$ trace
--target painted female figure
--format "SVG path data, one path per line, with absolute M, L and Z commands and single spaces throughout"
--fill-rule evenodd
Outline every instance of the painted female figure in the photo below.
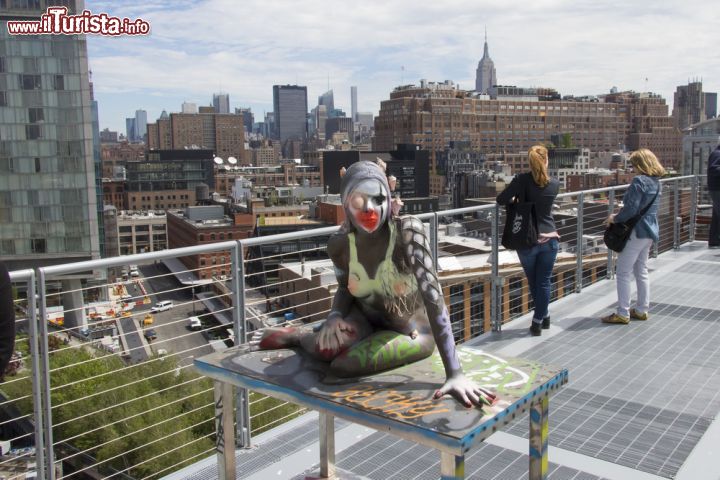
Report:
M 494 395 L 478 386 L 464 376 L 456 351 L 448 313 L 434 267 L 428 239 L 421 221 L 411 215 L 393 219 L 390 187 L 384 171 L 379 165 L 365 160 L 352 165 L 342 178 L 341 196 L 346 216 L 345 226 L 328 240 L 328 253 L 335 267 L 338 284 L 330 312 L 325 322 L 315 329 L 308 327 L 271 328 L 259 331 L 253 343 L 260 349 L 300 347 L 315 357 L 328 362 L 333 373 L 342 377 L 367 375 L 398 367 L 430 356 L 437 345 L 446 373 L 446 382 L 435 392 L 434 399 L 449 394 L 468 407 L 493 402 Z M 379 355 L 380 350 L 393 354 Z

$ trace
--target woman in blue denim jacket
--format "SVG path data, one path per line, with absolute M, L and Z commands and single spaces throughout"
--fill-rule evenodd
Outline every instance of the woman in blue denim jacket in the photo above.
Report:
M 608 218 L 608 223 L 617 222 L 625 222 L 641 212 L 646 206 L 651 205 L 636 224 L 624 249 L 618 254 L 616 266 L 618 305 L 616 312 L 602 318 L 604 323 L 628 324 L 631 318 L 637 320 L 648 320 L 650 289 L 647 265 L 650 249 L 653 243 L 659 240 L 659 230 L 657 218 L 658 206 L 660 202 L 661 186 L 659 179 L 666 172 L 654 154 L 649 149 L 641 149 L 632 153 L 630 160 L 634 169 L 637 173 L 623 198 L 623 206 L 620 211 Z M 635 309 L 630 307 L 631 284 L 633 274 L 637 285 L 637 301 Z

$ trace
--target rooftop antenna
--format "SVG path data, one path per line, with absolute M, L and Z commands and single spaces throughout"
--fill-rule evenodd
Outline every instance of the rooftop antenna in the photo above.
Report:
M 327 78 L 327 91 L 331 90 L 330 89 L 330 75 L 328 71 Z
M 405 84 L 404 83 L 404 66 L 401 66 L 401 85 Z

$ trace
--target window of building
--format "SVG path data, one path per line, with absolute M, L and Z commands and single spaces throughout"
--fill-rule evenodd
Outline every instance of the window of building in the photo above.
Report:
M 40 125 L 26 125 L 26 139 L 30 140 L 34 139 L 38 139 L 41 138 L 41 132 Z
M 44 113 L 42 108 L 29 108 L 28 112 L 29 114 L 29 119 L 30 123 L 38 123 L 44 121 Z
M 23 90 L 35 90 L 41 88 L 41 79 L 40 75 L 36 74 L 20 74 L 21 79 L 20 83 Z
M 0 91 L 0 106 L 7 106 L 7 96 L 5 91 Z
M 210 237 L 211 241 L 215 241 L 216 240 L 216 236 L 215 233 L 211 233 Z
M 5 73 L 5 57 L 0 57 L 0 73 Z
M 46 253 L 47 249 L 46 248 L 46 239 L 42 238 L 38 238 L 36 239 L 31 239 L 31 252 L 34 253 Z
M 62 75 L 55 75 L 53 79 L 53 86 L 55 90 L 65 90 L 64 85 L 64 76 Z

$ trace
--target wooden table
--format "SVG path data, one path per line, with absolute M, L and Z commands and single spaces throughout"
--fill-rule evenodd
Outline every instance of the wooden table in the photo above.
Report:
M 530 480 L 545 479 L 547 474 L 548 410 L 550 394 L 568 381 L 567 369 L 551 367 L 519 359 L 499 357 L 476 348 L 460 346 L 458 352 L 465 374 L 479 384 L 498 392 L 498 401 L 491 407 L 467 409 L 451 398 L 433 400 L 432 395 L 445 379 L 441 360 L 437 353 L 427 359 L 384 373 L 358 379 L 338 379 L 330 374 L 326 364 L 290 350 L 260 351 L 251 352 L 241 347 L 211 354 L 193 361 L 201 373 L 215 380 L 215 396 L 219 479 L 224 480 L 235 479 L 235 444 L 232 403 L 233 387 L 241 387 L 319 411 L 320 425 L 320 472 L 322 478 L 335 478 L 334 416 L 440 450 L 442 479 L 464 479 L 464 456 L 471 448 L 526 411 L 530 411 L 529 462 Z

